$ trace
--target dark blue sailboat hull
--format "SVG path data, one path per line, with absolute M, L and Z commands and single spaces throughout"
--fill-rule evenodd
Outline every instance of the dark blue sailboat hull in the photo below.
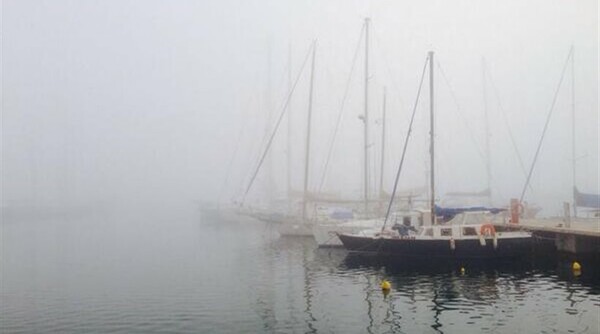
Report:
M 454 250 L 449 240 L 395 239 L 372 238 L 359 236 L 347 235 L 338 235 L 345 248 L 351 251 L 362 252 L 371 252 L 397 256 L 403 258 L 469 259 L 512 258 L 516 258 L 526 256 L 532 252 L 533 242 L 533 238 L 521 238 L 499 239 L 495 248 L 491 239 L 487 239 L 485 246 L 481 246 L 479 239 L 459 240 L 454 240 Z

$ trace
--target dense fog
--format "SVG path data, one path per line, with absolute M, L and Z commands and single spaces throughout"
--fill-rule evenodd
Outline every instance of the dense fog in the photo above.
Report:
M 584 193 L 599 193 L 598 36 L 598 1 L 350 1 L 307 2 L 303 1 L 2 1 L 2 207 L 50 207 L 68 210 L 125 209 L 194 209 L 198 202 L 228 203 L 242 199 L 283 107 L 291 85 L 299 78 L 270 150 L 245 200 L 253 206 L 286 197 L 288 190 L 303 190 L 312 42 L 316 40 L 308 190 L 348 198 L 361 198 L 363 189 L 363 123 L 359 117 L 364 114 L 365 56 L 364 19 L 369 18 L 368 100 L 369 126 L 369 191 L 373 196 L 380 191 L 383 95 L 386 89 L 386 125 L 383 191 L 391 192 L 427 52 L 435 51 L 436 196 L 442 203 L 446 193 L 487 189 L 486 158 L 489 152 L 493 205 L 504 206 L 520 196 L 556 93 L 556 101 L 525 198 L 542 206 L 546 215 L 561 213 L 563 201 L 572 201 L 573 183 Z M 400 191 L 426 187 L 429 169 L 429 79 L 426 75 L 399 185 Z M 573 180 L 573 155 L 576 159 L 576 180 Z M 335 143 L 330 146 L 340 118 Z

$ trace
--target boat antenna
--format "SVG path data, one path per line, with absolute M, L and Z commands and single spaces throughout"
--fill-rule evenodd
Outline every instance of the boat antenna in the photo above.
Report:
M 399 167 L 396 174 L 394 185 L 390 199 L 387 209 L 382 231 L 384 230 L 388 220 L 397 189 L 398 184 L 400 175 L 404 161 L 409 139 L 411 134 L 415 116 L 419 100 L 426 71 L 428 63 L 428 56 L 423 67 L 422 73 L 418 89 L 417 94 L 413 108 L 409 125 L 406 135 Z
M 243 206 L 247 195 L 251 188 L 270 148 L 274 138 L 281 123 L 284 116 L 288 110 L 287 106 L 296 87 L 307 62 L 314 46 L 311 42 L 311 46 L 307 52 L 297 76 L 292 87 L 287 96 L 277 121 L 274 129 L 268 141 L 264 151 L 254 172 L 244 194 L 242 198 L 241 205 Z
M 551 118 L 558 95 L 561 86 L 563 81 L 566 70 L 570 60 L 573 54 L 573 48 L 571 48 L 569 52 L 562 71 L 558 86 L 557 86 L 550 109 L 548 113 L 541 137 L 538 144 L 534 158 L 527 177 L 525 186 L 523 188 L 520 198 L 519 202 L 522 203 L 525 195 L 526 190 L 529 184 L 540 150 Z

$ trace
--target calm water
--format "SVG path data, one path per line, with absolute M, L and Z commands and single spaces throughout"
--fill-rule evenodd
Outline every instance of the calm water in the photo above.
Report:
M 550 333 L 600 333 L 600 277 L 584 266 L 582 276 L 574 277 L 568 268 L 568 261 L 555 258 L 496 265 L 467 265 L 464 276 L 454 265 L 419 263 L 395 263 L 389 260 L 351 255 L 342 250 L 319 250 L 312 239 L 282 239 L 266 225 L 249 221 L 225 224 L 202 220 L 197 216 L 178 218 L 155 215 L 150 218 L 102 218 L 74 221 L 4 222 L 0 225 L 2 248 L 1 254 L 0 331 L 4 333 L 59 332 L 114 332 L 131 333 L 170 332 L 231 333 L 251 332 L 312 333 L 508 333 L 527 332 Z M 390 279 L 394 288 L 386 297 L 378 287 L 382 278 Z

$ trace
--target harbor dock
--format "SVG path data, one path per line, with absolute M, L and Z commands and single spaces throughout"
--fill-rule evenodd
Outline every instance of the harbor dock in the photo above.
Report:
M 591 253 L 600 254 L 600 218 L 580 218 L 557 217 L 553 218 L 529 219 L 520 219 L 519 226 L 526 230 L 530 231 L 536 237 L 550 241 L 554 241 L 555 250 L 577 254 L 584 254 Z

